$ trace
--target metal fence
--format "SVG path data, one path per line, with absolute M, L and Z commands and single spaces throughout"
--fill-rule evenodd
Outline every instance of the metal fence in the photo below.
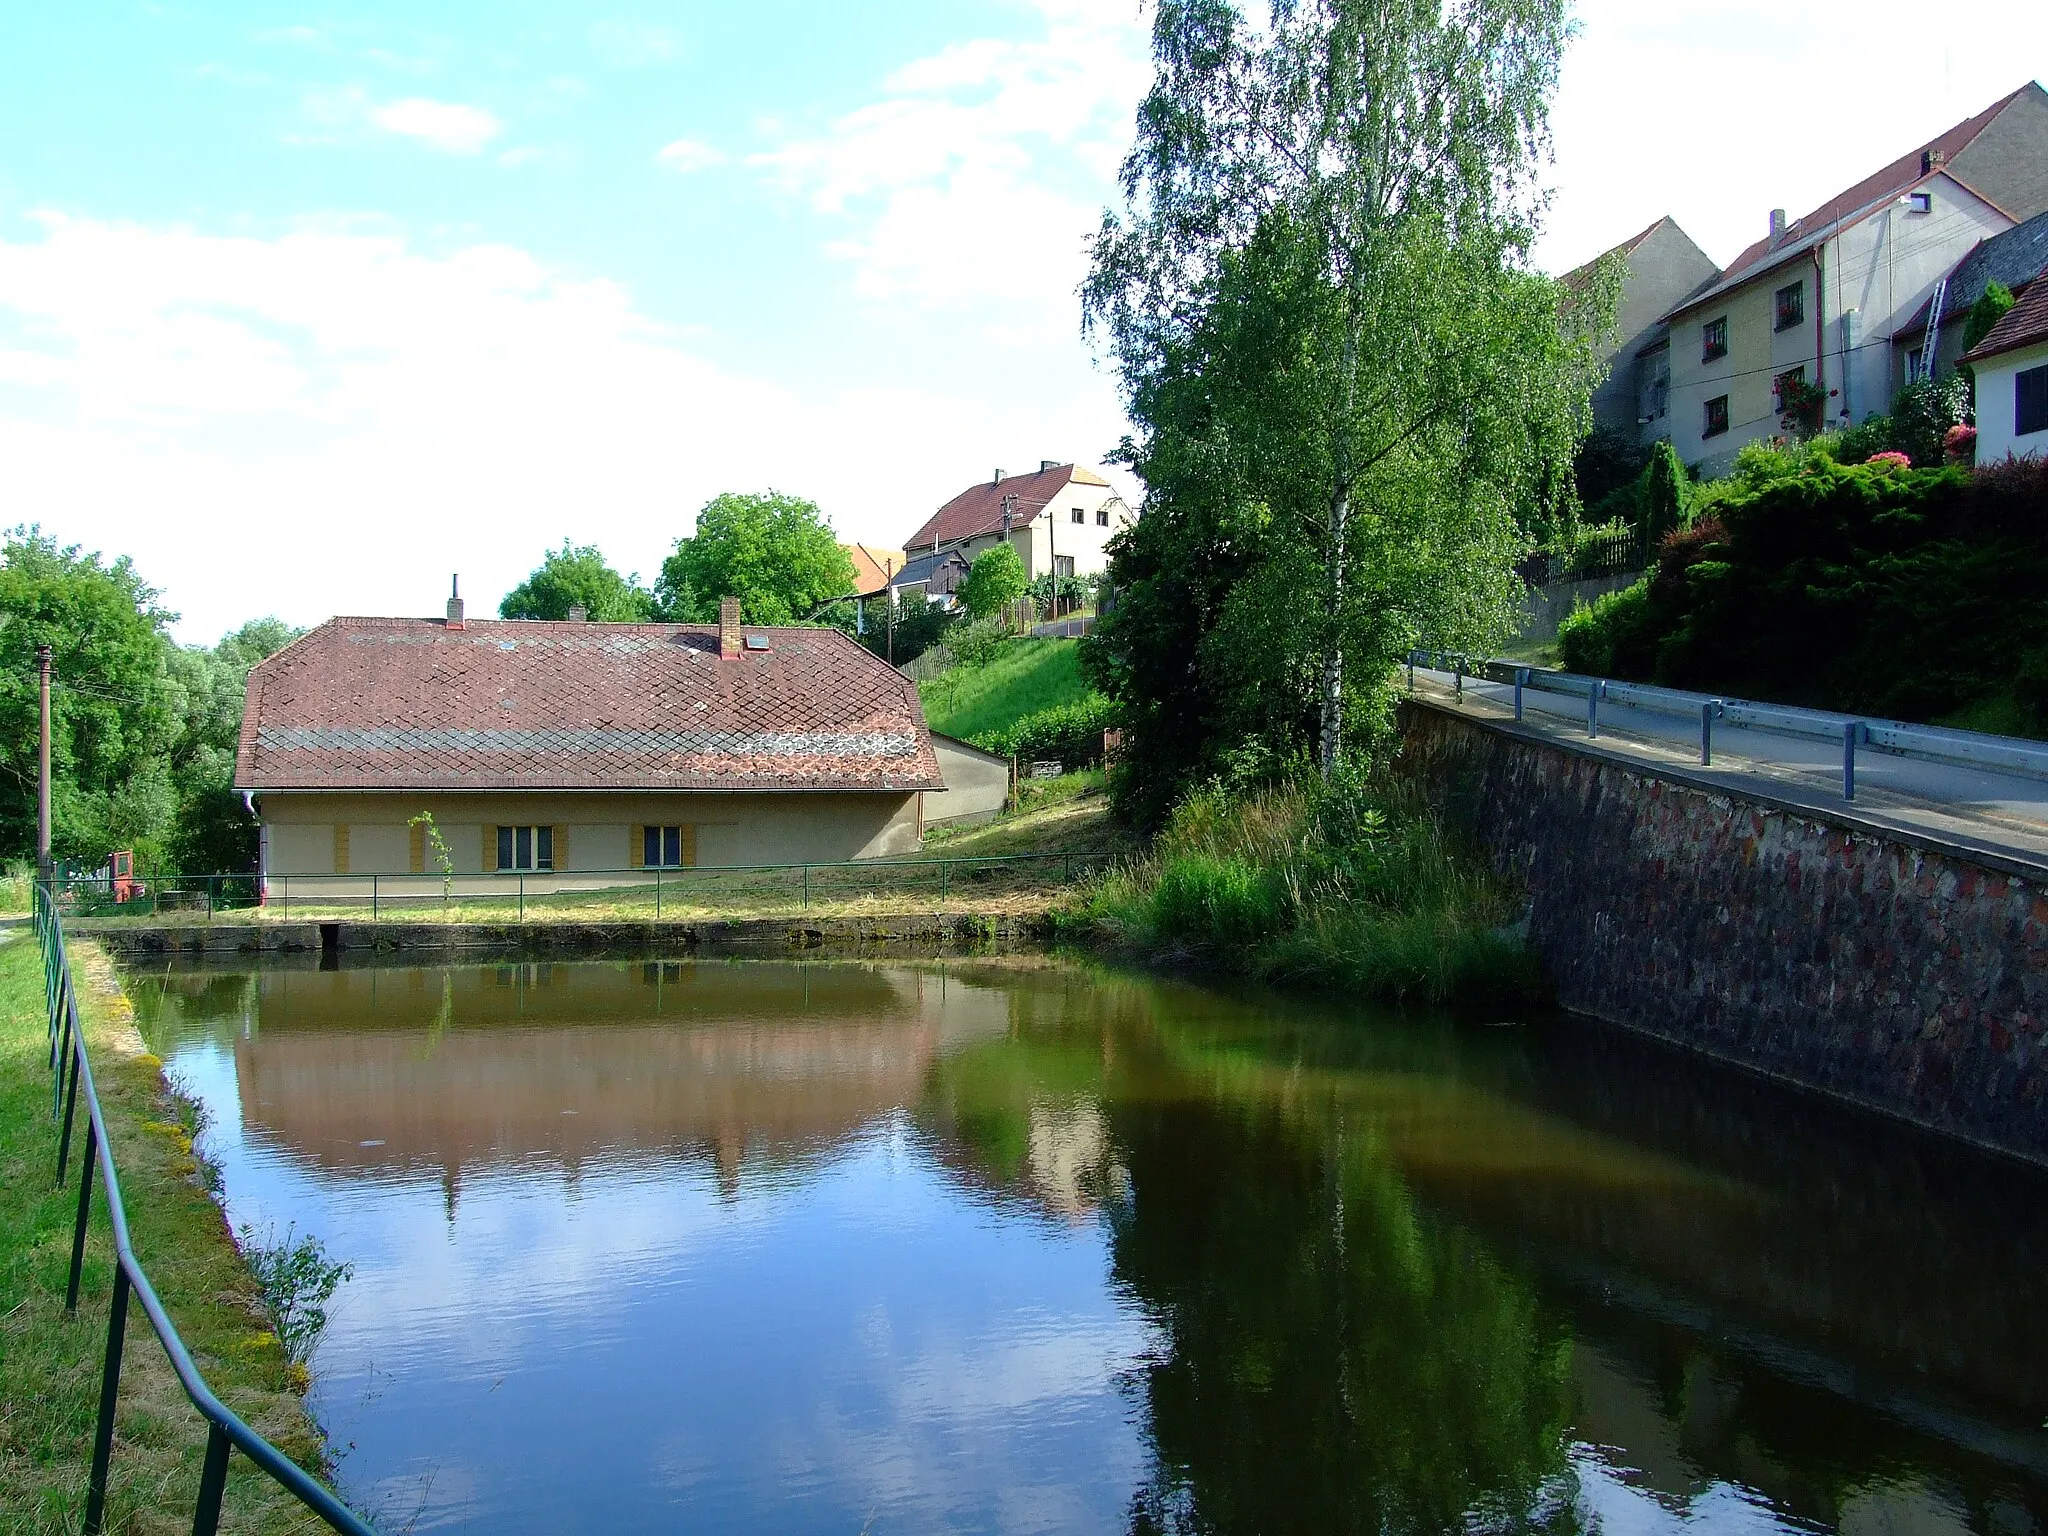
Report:
M 1514 719 L 1523 720 L 1526 694 L 1536 692 L 1583 700 L 1588 738 L 1599 736 L 1602 704 L 1614 704 L 1697 724 L 1701 765 L 1711 766 L 1716 724 L 1841 746 L 1843 799 L 1854 801 L 1857 757 L 1861 750 L 2048 781 L 2048 744 L 1963 730 L 1860 717 L 1793 706 L 1776 705 L 1535 668 L 1519 662 L 1474 658 L 1463 653 L 1417 650 L 1407 657 L 1411 692 L 1417 667 L 1450 674 L 1461 697 L 1467 678 L 1513 687 Z
M 577 913 L 626 920 L 712 916 L 742 910 L 752 914 L 805 913 L 817 905 L 920 896 L 947 903 L 960 893 L 995 897 L 1066 883 L 1106 865 L 1108 853 L 1049 853 L 612 870 L 322 875 L 148 875 L 127 900 L 105 875 L 54 881 L 60 905 L 77 916 L 205 916 L 236 912 L 281 920 L 339 914 L 376 921 L 429 919 L 521 923 Z
M 1650 542 L 1641 530 L 1631 527 L 1581 534 L 1568 552 L 1539 551 L 1524 559 L 1517 572 L 1530 586 L 1543 586 L 1558 582 L 1584 580 L 1645 570 L 1649 562 Z
M 94 1171 L 99 1170 L 113 1235 L 115 1270 L 83 1529 L 90 1536 L 102 1531 L 130 1297 L 138 1301 L 189 1401 L 210 1426 L 193 1519 L 194 1536 L 210 1536 L 217 1530 L 230 1457 L 236 1448 L 334 1530 L 358 1536 L 375 1536 L 372 1528 L 304 1470 L 226 1407 L 204 1379 L 132 1248 L 118 1174 L 82 1031 L 59 911 L 47 888 L 37 885 L 33 916 L 45 971 L 53 1109 L 61 1121 L 57 1160 L 57 1182 L 65 1179 L 79 1102 L 85 1105 L 86 1128 L 66 1303 L 67 1313 L 76 1314 L 89 1224 Z

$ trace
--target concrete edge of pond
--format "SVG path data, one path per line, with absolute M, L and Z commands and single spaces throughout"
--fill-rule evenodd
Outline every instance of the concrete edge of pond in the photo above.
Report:
M 74 933 L 89 935 L 119 957 L 291 955 L 335 956 L 413 952 L 483 951 L 531 956 L 724 949 L 782 952 L 821 950 L 1042 945 L 1050 928 L 1041 914 L 896 913 L 848 917 L 709 919 L 662 921 L 554 921 L 542 923 L 288 922 L 165 924 L 80 920 L 67 925 Z

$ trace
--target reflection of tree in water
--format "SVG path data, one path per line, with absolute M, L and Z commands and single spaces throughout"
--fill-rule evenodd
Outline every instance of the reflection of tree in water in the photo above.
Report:
M 1132 1530 L 1433 1532 L 1466 1529 L 1568 1528 L 1576 1522 L 1564 1462 L 1570 1342 L 1539 1320 L 1534 1294 L 1460 1229 L 1422 1215 L 1373 1147 L 1334 1126 L 1318 1137 L 1251 1111 L 1181 1105 L 1117 1108 L 1110 1117 L 1135 1190 L 1131 1203 L 1111 1213 L 1115 1272 L 1163 1329 L 1167 1346 L 1143 1374 L 1156 1458 L 1152 1480 L 1133 1501 Z

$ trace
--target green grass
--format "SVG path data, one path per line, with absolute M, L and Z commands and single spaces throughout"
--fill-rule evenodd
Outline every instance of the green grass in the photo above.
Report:
M 53 1184 L 56 1132 L 51 1111 L 39 950 L 25 925 L 0 937 L 0 1531 L 24 1533 L 75 1533 L 82 1519 L 112 1275 L 110 1238 L 98 1196 L 78 1314 L 67 1319 L 63 1309 L 76 1190 L 76 1155 L 64 1189 Z M 253 1284 L 207 1186 L 208 1172 L 192 1155 L 195 1110 L 165 1087 L 156 1058 L 145 1053 L 105 959 L 87 944 L 73 952 L 86 1028 L 138 1252 L 199 1364 L 223 1399 L 289 1455 L 318 1470 L 323 1450 L 299 1398 L 305 1377 L 288 1364 L 257 1308 Z M 206 1436 L 204 1422 L 186 1401 L 139 1306 L 131 1302 L 106 1530 L 140 1536 L 190 1530 Z M 324 1531 L 242 1456 L 232 1457 L 222 1532 Z
M 1156 963 L 1187 964 L 1386 1002 L 1495 1003 L 1530 999 L 1543 991 L 1538 966 L 1513 927 L 1516 897 L 1471 851 L 1461 848 L 1412 793 L 1396 788 L 1333 790 L 1306 783 L 1239 795 L 1215 788 L 1192 796 L 1146 856 L 1097 877 L 1052 915 L 1061 934 L 1135 953 Z
M 919 689 L 930 728 L 956 738 L 967 739 L 1003 729 L 1039 711 L 1088 699 L 1093 692 L 1078 667 L 1078 640 L 1024 639 L 1006 643 L 989 663 L 979 667 L 956 666 Z

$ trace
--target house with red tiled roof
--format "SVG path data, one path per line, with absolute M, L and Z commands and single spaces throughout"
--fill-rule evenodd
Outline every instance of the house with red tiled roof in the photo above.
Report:
M 1975 374 L 1976 463 L 1983 464 L 2010 457 L 2048 456 L 2048 269 L 2043 269 L 2027 284 L 2016 303 L 1964 357 Z
M 936 555 L 956 554 L 969 565 L 983 551 L 1005 541 L 1017 550 L 1029 580 L 1049 572 L 1059 576 L 1090 576 L 1107 567 L 1106 543 L 1135 519 L 1135 514 L 1105 479 L 1087 468 L 1044 459 L 1036 472 L 1010 475 L 998 469 L 991 481 L 974 485 L 945 503 L 906 540 L 904 553 L 913 569 Z
M 507 875 L 586 885 L 642 868 L 851 860 L 916 851 L 922 836 L 922 794 L 945 786 L 914 684 L 836 629 L 742 626 L 734 601 L 719 626 L 465 619 L 457 598 L 445 619 L 334 618 L 258 665 L 249 677 L 234 780 L 259 815 L 264 875 L 309 893 L 322 875 L 435 876 L 439 867 L 421 812 L 428 812 L 467 889 L 494 889 Z M 404 880 L 382 886 L 396 900 Z
M 1670 438 L 1682 459 L 1711 473 L 1724 469 L 1744 443 L 1782 432 L 1784 381 L 1792 380 L 1821 390 L 1823 424 L 1841 426 L 1887 410 L 1899 381 L 1894 338 L 1928 301 L 1936 286 L 1974 246 L 2048 209 L 2048 92 L 2031 82 L 1856 183 L 1794 221 L 1772 209 L 1764 236 L 1738 255 L 1717 280 L 1669 312 Z

